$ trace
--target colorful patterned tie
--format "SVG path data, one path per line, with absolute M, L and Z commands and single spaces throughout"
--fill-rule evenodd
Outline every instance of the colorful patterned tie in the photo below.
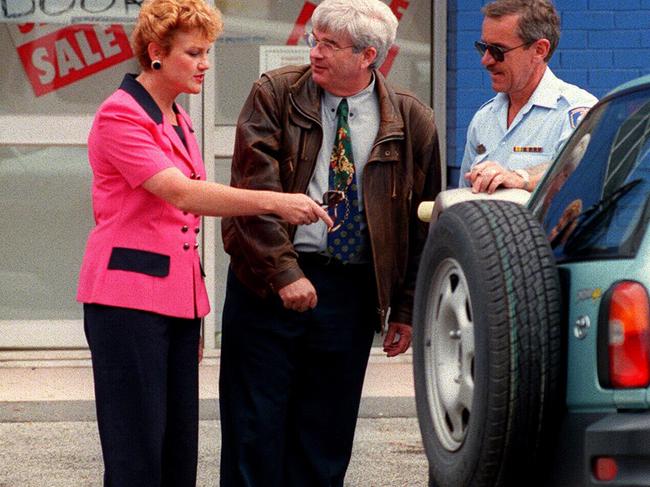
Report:
M 330 208 L 330 214 L 335 221 L 334 229 L 328 233 L 328 239 L 327 248 L 328 254 L 345 263 L 349 262 L 354 256 L 358 256 L 363 246 L 363 238 L 361 230 L 362 215 L 359 210 L 359 201 L 348 119 L 348 104 L 345 98 L 340 102 L 336 112 L 337 118 L 337 127 L 333 150 L 330 158 L 329 181 L 329 190 L 344 191 L 346 198 L 335 208 Z

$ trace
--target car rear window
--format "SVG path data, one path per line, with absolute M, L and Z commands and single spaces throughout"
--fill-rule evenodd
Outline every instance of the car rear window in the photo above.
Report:
M 634 256 L 638 250 L 650 217 L 649 199 L 650 189 L 650 86 L 645 88 L 632 90 L 605 100 L 593 108 L 567 143 L 548 176 L 531 201 L 531 208 L 542 223 L 558 262 Z

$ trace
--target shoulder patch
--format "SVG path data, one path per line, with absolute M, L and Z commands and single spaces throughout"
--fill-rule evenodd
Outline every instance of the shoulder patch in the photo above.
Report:
M 582 119 L 586 114 L 589 111 L 590 107 L 578 107 L 571 109 L 568 113 L 569 118 L 571 127 L 575 129 Z

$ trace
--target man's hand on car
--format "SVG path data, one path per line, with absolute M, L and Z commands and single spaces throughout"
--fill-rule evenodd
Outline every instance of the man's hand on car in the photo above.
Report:
M 516 172 L 505 168 L 496 161 L 485 161 L 473 167 L 471 171 L 465 174 L 465 178 L 470 182 L 473 193 L 485 192 L 491 194 L 499 187 L 508 188 L 513 188 L 529 190 L 529 182 L 523 176 Z

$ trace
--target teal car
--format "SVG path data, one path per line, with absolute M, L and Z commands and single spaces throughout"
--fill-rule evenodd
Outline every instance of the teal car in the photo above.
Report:
M 592 108 L 557 157 L 540 185 L 524 205 L 502 200 L 466 201 L 443 208 L 432 223 L 420 265 L 416 290 L 413 345 L 417 411 L 429 468 L 431 487 L 549 486 L 556 487 L 608 486 L 650 486 L 650 184 L 650 75 L 618 87 Z

